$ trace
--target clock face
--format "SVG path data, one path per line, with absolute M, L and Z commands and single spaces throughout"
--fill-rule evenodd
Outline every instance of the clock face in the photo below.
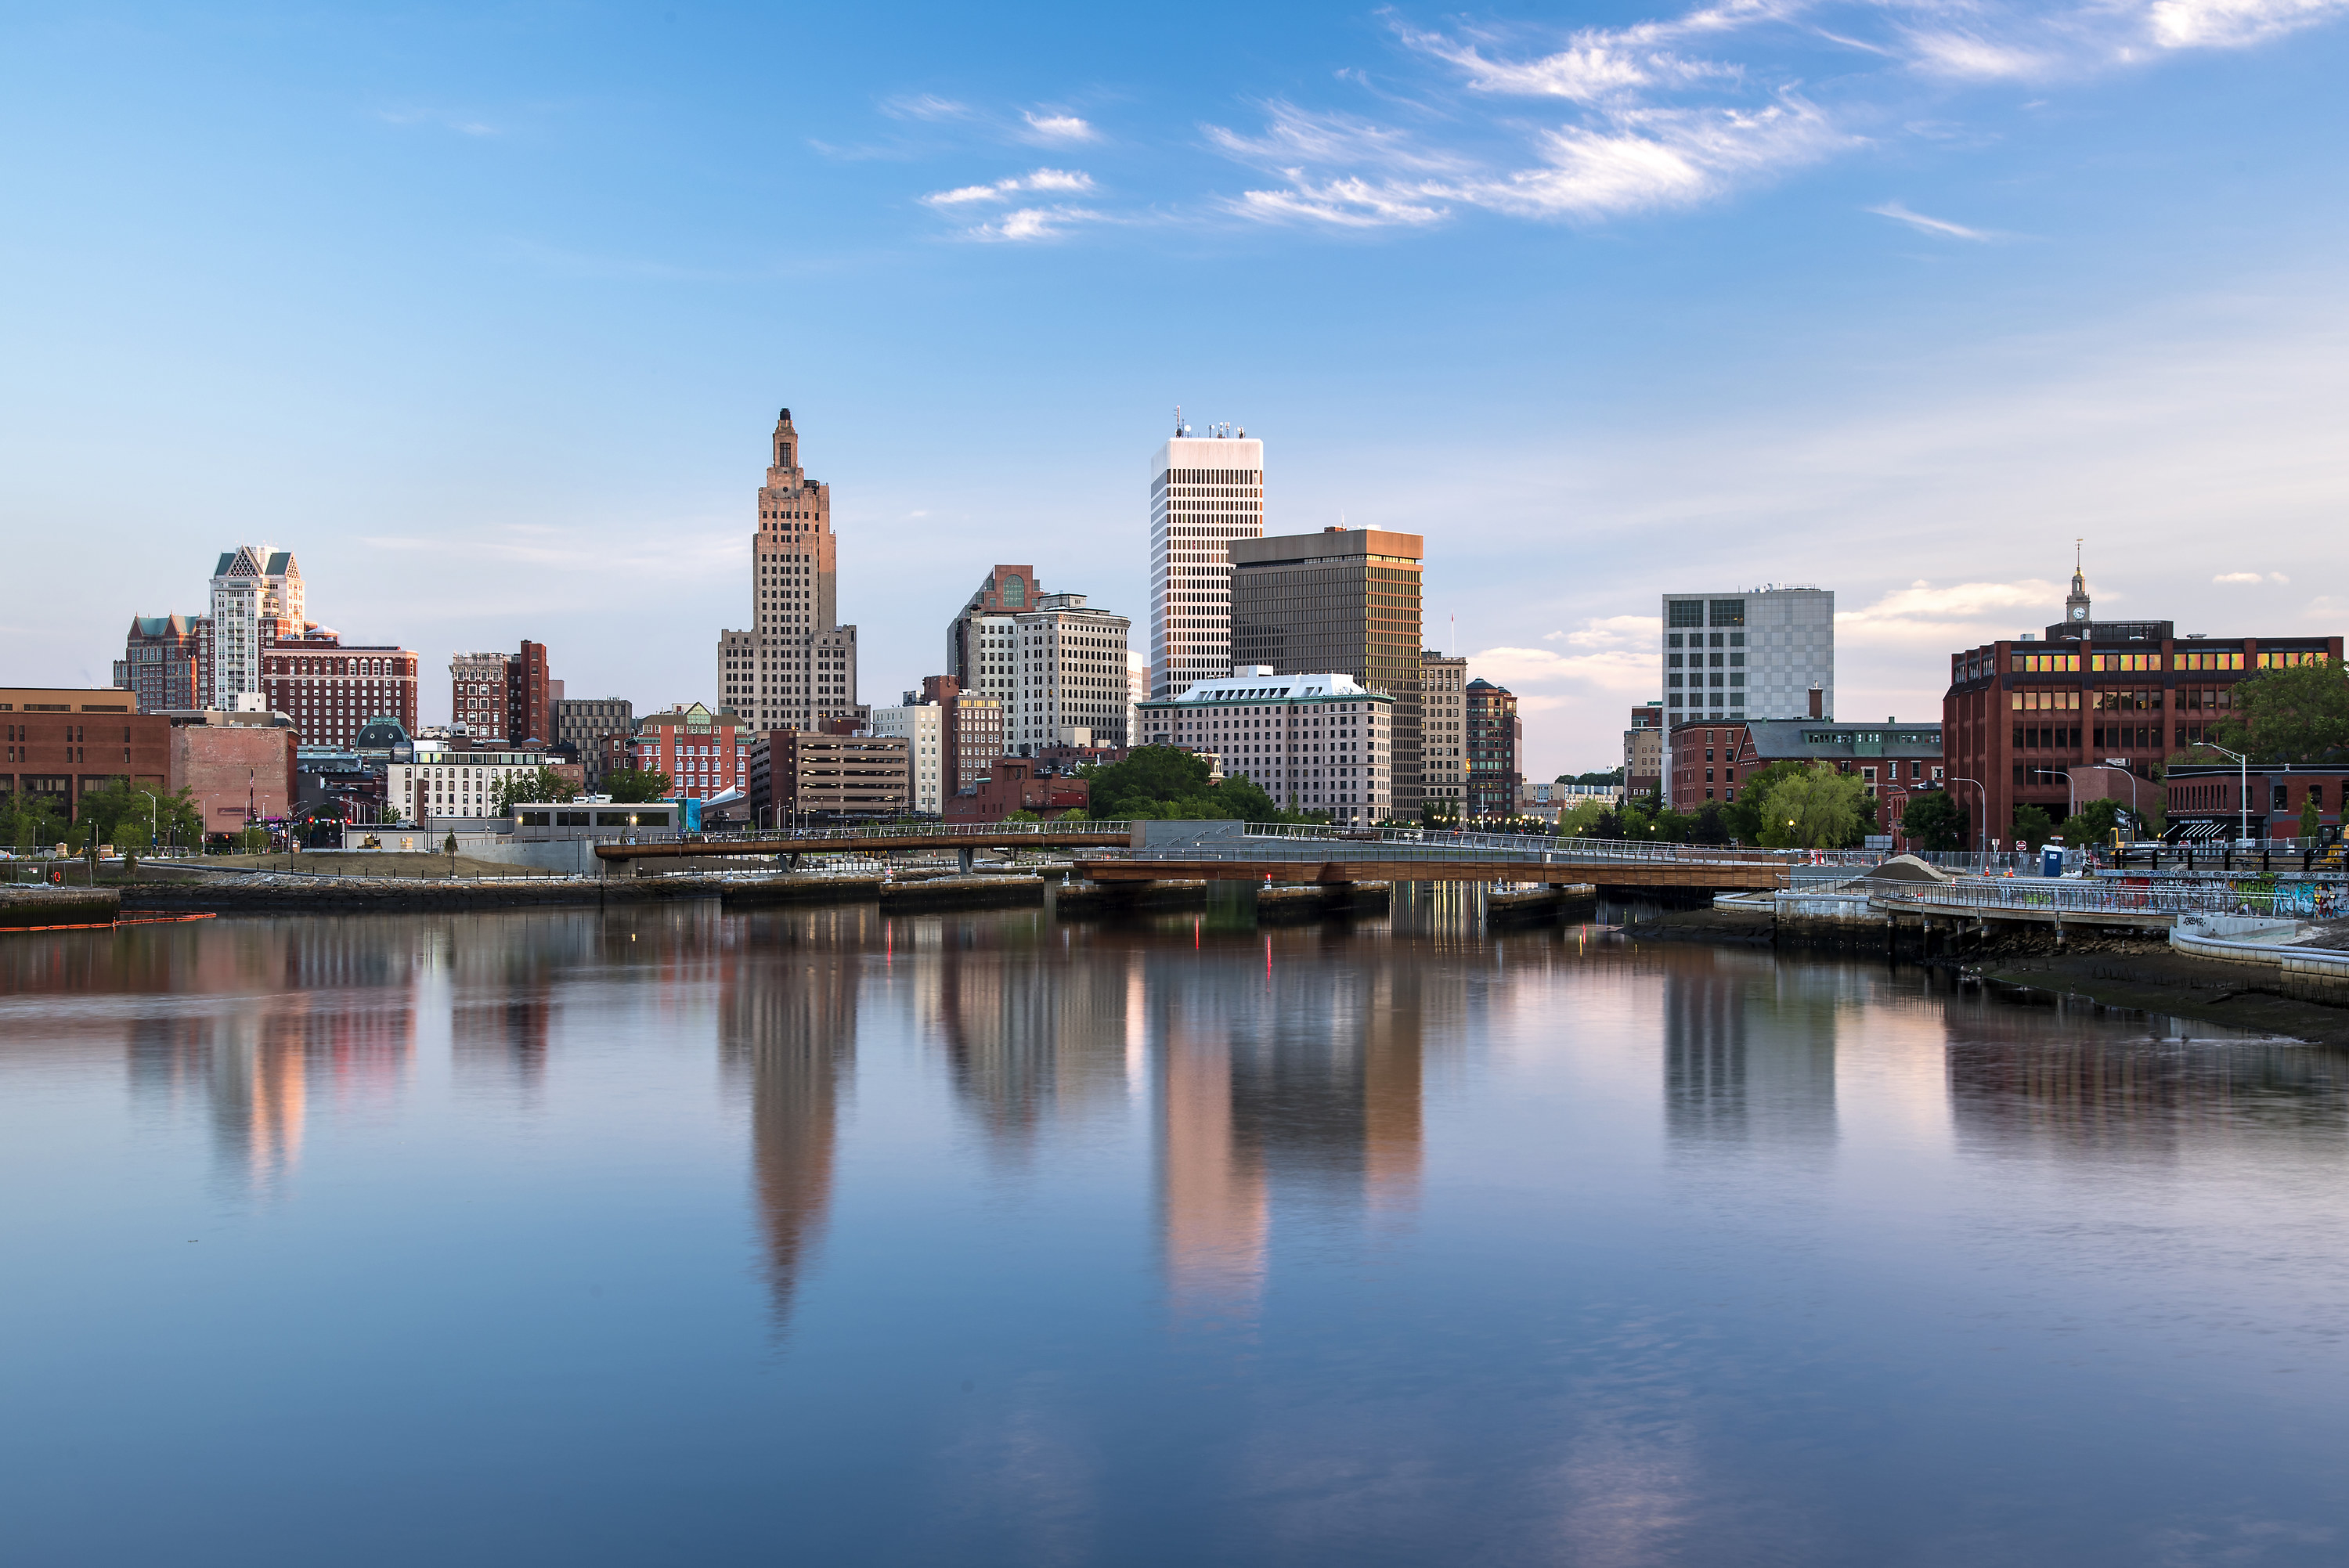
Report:
M 2086 612 L 2084 608 L 2075 608 L 2072 613 L 2072 618 L 2076 621 L 2085 619 Z

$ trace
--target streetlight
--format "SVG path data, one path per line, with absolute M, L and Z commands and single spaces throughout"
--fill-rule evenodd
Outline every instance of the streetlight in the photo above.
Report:
M 2122 771 L 2129 779 L 2131 784 L 2131 799 L 2132 832 L 2136 823 L 2141 820 L 2137 809 L 2137 776 L 2134 771 L 2112 759 L 2108 759 L 2106 763 L 2087 765 L 2091 770 Z
M 160 835 L 159 818 L 160 803 L 155 795 L 150 791 L 140 789 L 136 792 L 145 795 L 150 799 L 150 852 L 157 847 L 155 841 Z
M 2239 803 L 2241 814 L 2240 837 L 2247 841 L 2251 837 L 2248 827 L 2249 804 L 2247 778 L 2248 761 L 2246 754 L 2236 752 L 2206 740 L 2199 740 L 2192 743 L 2196 747 L 2207 748 L 2233 758 L 2239 762 Z
M 1986 789 L 1979 781 L 1953 776 L 1944 780 L 1945 784 L 1964 783 L 1971 784 L 1978 789 L 1982 813 L 1981 825 L 1977 836 L 1977 852 L 1982 852 L 1983 843 L 1987 837 L 1987 827 L 1986 817 L 1987 804 Z

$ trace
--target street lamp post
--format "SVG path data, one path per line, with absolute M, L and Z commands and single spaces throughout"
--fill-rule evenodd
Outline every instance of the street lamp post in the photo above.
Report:
M 1987 837 L 1987 827 L 1986 817 L 1987 804 L 1986 789 L 1979 781 L 1953 776 L 1945 780 L 1945 784 L 1962 783 L 1971 784 L 1977 789 L 1982 810 L 1981 825 L 1977 836 L 1977 852 L 1981 852 L 1983 842 Z
M 2088 765 L 2091 770 L 2121 771 L 2129 779 L 2131 785 L 2131 811 L 2134 832 L 2135 824 L 2142 820 L 2137 806 L 2137 776 L 2131 769 L 2108 760 L 2102 764 Z
M 2235 758 L 2239 764 L 2239 804 L 2240 810 L 2240 837 L 2244 840 L 2250 840 L 2248 825 L 2249 805 L 2247 776 L 2248 761 L 2246 754 L 2236 752 L 2206 740 L 2193 742 L 2194 746 L 2212 749 Z

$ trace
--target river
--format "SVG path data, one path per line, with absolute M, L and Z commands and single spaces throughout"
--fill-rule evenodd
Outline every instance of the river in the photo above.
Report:
M 869 907 L 729 916 L 708 905 L 574 913 L 223 920 L 0 940 L 0 1557 L 13 1564 L 1841 1564 L 2337 1563 L 2349 1556 L 2349 1240 L 2344 1057 L 2292 1044 L 1937 989 L 1920 972 L 1551 929 L 1489 938 L 1443 922 L 1257 931 L 1234 917 L 1083 926 L 1023 912 L 885 921 Z

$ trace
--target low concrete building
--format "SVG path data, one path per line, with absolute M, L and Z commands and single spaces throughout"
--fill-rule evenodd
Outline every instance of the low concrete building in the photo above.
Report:
M 1342 673 L 1275 675 L 1269 666 L 1238 666 L 1226 678 L 1197 681 L 1180 696 L 1141 704 L 1143 745 L 1170 746 L 1218 758 L 1223 776 L 1249 778 L 1287 810 L 1328 811 L 1332 821 L 1366 826 L 1387 819 L 1392 801 L 1392 699 Z
M 399 820 L 434 824 L 444 819 L 496 816 L 499 812 L 498 789 L 510 775 L 535 771 L 545 763 L 544 754 L 537 749 L 460 749 L 419 737 L 411 761 L 387 764 L 385 797 L 387 816 L 395 813 Z
M 918 701 L 917 694 L 907 691 L 904 704 L 873 709 L 871 729 L 876 737 L 906 738 L 909 748 L 911 809 L 918 813 L 941 815 L 947 791 L 946 710 L 940 704 Z

